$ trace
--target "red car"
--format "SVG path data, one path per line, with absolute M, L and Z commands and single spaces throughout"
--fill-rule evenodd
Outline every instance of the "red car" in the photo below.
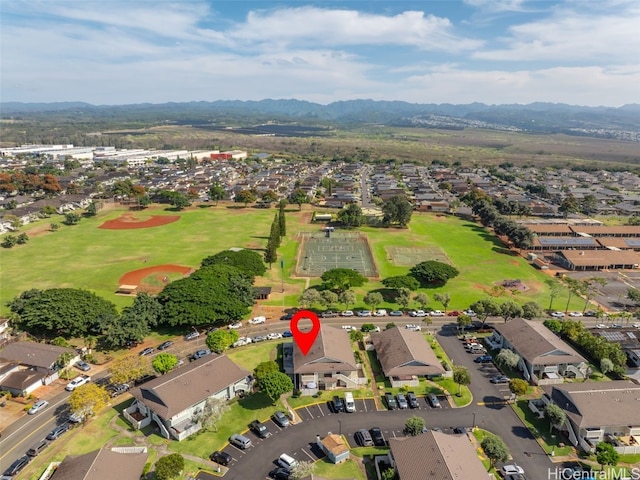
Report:
M 450 316 L 456 317 L 460 315 L 462 313 L 458 311 L 453 311 L 448 314 Z

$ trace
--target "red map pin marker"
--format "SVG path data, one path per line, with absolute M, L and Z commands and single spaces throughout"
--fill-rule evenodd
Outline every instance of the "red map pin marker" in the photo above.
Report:
M 308 310 L 302 310 L 297 312 L 296 312 L 290 321 L 290 329 L 293 335 L 295 341 L 303 354 L 306 356 L 314 343 L 320 330 L 320 321 L 315 313 Z M 298 322 L 303 319 L 309 319 L 312 323 L 312 327 L 310 331 L 300 331 L 298 328 Z

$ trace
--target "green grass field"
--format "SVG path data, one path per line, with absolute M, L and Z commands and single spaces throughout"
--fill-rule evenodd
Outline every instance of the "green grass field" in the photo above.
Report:
M 96 228 L 105 221 L 116 218 L 127 211 L 123 209 L 101 212 L 94 218 L 84 219 L 76 226 L 61 226 L 58 231 L 33 235 L 27 244 L 2 251 L 2 269 L 0 273 L 0 314 L 8 314 L 6 302 L 26 289 L 63 287 L 86 288 L 112 301 L 120 308 L 129 304 L 133 297 L 114 294 L 121 276 L 130 271 L 159 264 L 177 264 L 197 268 L 204 257 L 232 247 L 242 247 L 262 250 L 266 244 L 268 232 L 275 213 L 275 209 L 231 208 L 221 206 L 196 207 L 180 212 L 180 221 L 160 227 L 128 230 L 108 230 Z M 487 296 L 492 286 L 505 279 L 520 279 L 529 289 L 516 295 L 508 292 L 499 300 L 536 301 L 543 307 L 548 306 L 547 275 L 530 267 L 524 259 L 513 255 L 480 226 L 454 217 L 415 213 L 408 229 L 393 229 L 364 227 L 360 230 L 367 234 L 381 278 L 408 273 L 408 267 L 394 265 L 388 257 L 388 247 L 440 247 L 460 271 L 460 275 L 441 288 L 425 290 L 432 297 L 435 292 L 447 292 L 452 298 L 449 309 L 465 309 L 472 302 Z M 273 285 L 274 291 L 267 305 L 295 306 L 306 284 L 306 279 L 293 278 L 298 247 L 297 232 L 317 228 L 308 224 L 309 210 L 292 210 L 287 213 L 288 234 L 279 251 L 285 262 L 285 297 L 280 293 L 281 273 L 280 265 L 275 265 L 258 284 Z M 366 307 L 360 300 L 369 291 L 383 287 L 379 281 L 371 281 L 357 290 L 359 307 Z M 139 215 L 177 215 L 159 205 Z M 555 308 L 563 307 L 566 301 L 566 294 L 555 299 Z M 577 299 L 571 305 L 580 310 L 582 302 Z M 396 304 L 390 303 L 379 307 L 396 308 Z M 319 279 L 310 279 L 310 285 L 319 283 Z M 443 307 L 432 301 L 432 308 Z M 29 225 L 22 230 L 29 232 Z

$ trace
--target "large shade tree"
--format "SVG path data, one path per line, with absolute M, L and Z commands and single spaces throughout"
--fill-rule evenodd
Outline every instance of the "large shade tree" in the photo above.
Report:
M 327 288 L 341 292 L 354 287 L 359 287 L 368 282 L 368 279 L 355 270 L 346 268 L 336 268 L 325 271 L 320 277 Z
M 383 223 L 387 225 L 393 224 L 397 224 L 403 227 L 407 226 L 410 222 L 413 211 L 413 206 L 404 195 L 397 195 L 384 202 L 382 206 L 383 218 Z
M 423 286 L 437 286 L 444 285 L 449 279 L 454 278 L 459 274 L 459 271 L 454 267 L 448 264 L 434 260 L 431 260 L 422 262 L 410 268 L 410 275 L 417 279 Z
M 247 249 L 241 249 L 239 250 L 225 250 L 211 256 L 204 258 L 201 263 L 202 267 L 220 264 L 229 265 L 235 267 L 241 271 L 252 277 L 264 275 L 266 271 L 266 267 L 260 254 L 255 251 Z

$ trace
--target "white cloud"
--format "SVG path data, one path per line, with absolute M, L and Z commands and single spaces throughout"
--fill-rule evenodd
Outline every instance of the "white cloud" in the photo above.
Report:
M 480 9 L 484 11 L 493 12 L 521 11 L 525 10 L 524 4 L 526 0 L 464 0 L 464 3 L 473 7 Z
M 477 52 L 474 57 L 480 59 L 506 61 L 543 61 L 547 62 L 562 61 L 572 64 L 586 60 L 599 63 L 604 62 L 623 62 L 637 60 L 640 49 L 640 36 L 637 29 L 640 24 L 640 5 L 636 3 L 631 4 L 626 2 L 617 6 L 622 10 L 588 10 L 584 7 L 591 6 L 588 1 L 556 8 L 550 17 L 539 20 L 509 27 L 509 35 L 501 40 L 507 47 Z

